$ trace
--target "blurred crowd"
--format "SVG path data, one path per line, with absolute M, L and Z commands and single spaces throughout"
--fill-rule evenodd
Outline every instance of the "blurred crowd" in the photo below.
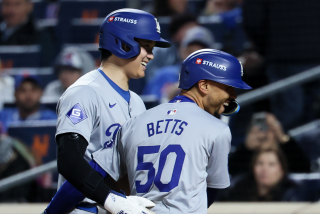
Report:
M 33 0 L 1 0 L 0 5 L 0 180 L 15 174 L 32 168 L 55 159 L 55 147 L 54 136 L 56 115 L 55 105 L 65 90 L 84 74 L 99 67 L 100 63 L 100 54 L 98 50 L 99 26 L 106 15 L 114 10 L 130 6 L 129 0 L 95 1 Z M 299 0 L 137 0 L 140 9 L 147 11 L 156 16 L 160 24 L 162 36 L 173 44 L 169 49 L 153 49 L 154 59 L 148 64 L 145 79 L 131 80 L 130 88 L 141 96 L 148 108 L 168 101 L 179 93 L 178 83 L 181 63 L 189 54 L 200 49 L 211 48 L 222 50 L 236 56 L 243 65 L 244 74 L 243 79 L 255 90 L 276 82 L 285 83 L 287 78 L 303 73 L 320 65 L 320 0 L 309 0 L 305 5 Z M 320 201 L 320 79 L 313 78 L 313 80 L 275 93 L 271 96 L 241 107 L 241 112 L 229 119 L 232 136 L 232 150 L 229 156 L 229 171 L 232 183 L 231 187 L 220 193 L 219 201 Z M 49 201 L 55 191 L 56 173 L 47 173 L 35 180 L 0 193 L 0 202 L 34 202 Z M 244 92 L 236 91 L 240 96 Z

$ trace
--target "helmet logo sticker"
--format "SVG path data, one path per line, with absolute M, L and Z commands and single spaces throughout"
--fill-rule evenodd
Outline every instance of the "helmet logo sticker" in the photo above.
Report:
M 160 30 L 160 25 L 156 18 L 155 17 L 156 24 L 156 28 L 158 33 L 160 34 L 161 33 Z
M 107 20 L 110 22 L 115 21 L 124 22 L 132 24 L 137 24 L 137 20 L 133 19 L 131 19 L 120 17 L 116 17 L 112 16 Z
M 198 58 L 197 57 L 196 64 L 202 64 L 202 59 Z

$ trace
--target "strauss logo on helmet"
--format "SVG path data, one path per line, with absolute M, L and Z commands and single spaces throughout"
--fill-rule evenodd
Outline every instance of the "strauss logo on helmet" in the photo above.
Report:
M 108 21 L 111 22 L 116 21 L 120 22 L 124 22 L 132 24 L 137 24 L 137 20 L 133 19 L 126 18 L 122 17 L 118 17 L 112 16 L 108 18 Z
M 205 60 L 198 58 L 197 58 L 195 63 L 200 65 L 201 64 L 216 68 L 221 70 L 226 71 L 226 66 L 225 66 L 215 63 Z
M 112 22 L 114 20 L 114 16 L 110 16 L 112 17 L 109 17 L 109 22 Z
M 196 64 L 201 64 L 202 63 L 202 59 L 198 58 L 197 57 Z

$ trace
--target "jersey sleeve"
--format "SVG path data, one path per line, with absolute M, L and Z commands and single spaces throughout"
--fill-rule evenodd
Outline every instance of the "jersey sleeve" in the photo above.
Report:
M 99 110 L 100 108 L 97 96 L 95 92 L 91 87 L 87 86 L 80 86 L 69 89 L 61 98 L 58 103 L 57 108 L 57 116 L 58 114 L 56 136 L 60 134 L 71 132 L 77 133 L 81 135 L 89 142 L 91 133 L 99 124 L 99 117 L 100 119 Z
M 122 128 L 120 128 L 117 134 L 114 144 L 112 148 L 103 148 L 94 153 L 93 154 L 93 160 L 106 172 L 116 181 L 118 180 L 126 174 L 127 174 L 125 161 L 124 160 L 124 152 L 122 141 Z
M 209 188 L 213 188 L 222 189 L 228 187 L 230 184 L 230 182 L 228 170 L 228 155 L 230 150 L 231 144 L 231 135 L 229 127 L 227 127 L 214 139 L 212 150 L 209 159 L 207 169 L 208 176 L 207 177 L 207 185 Z

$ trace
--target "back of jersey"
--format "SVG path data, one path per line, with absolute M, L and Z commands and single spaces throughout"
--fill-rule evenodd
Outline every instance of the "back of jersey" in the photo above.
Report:
M 219 120 L 203 110 L 193 102 L 181 102 L 179 103 L 169 103 L 158 106 L 129 121 L 123 125 L 120 138 L 117 147 L 121 162 L 125 167 L 123 168 L 128 174 L 131 187 L 131 194 L 145 197 L 153 201 L 157 204 L 152 210 L 157 213 L 207 213 L 207 198 L 206 191 L 207 187 L 221 189 L 229 186 L 229 179 L 227 163 L 230 148 L 231 136 L 229 128 L 225 123 Z

